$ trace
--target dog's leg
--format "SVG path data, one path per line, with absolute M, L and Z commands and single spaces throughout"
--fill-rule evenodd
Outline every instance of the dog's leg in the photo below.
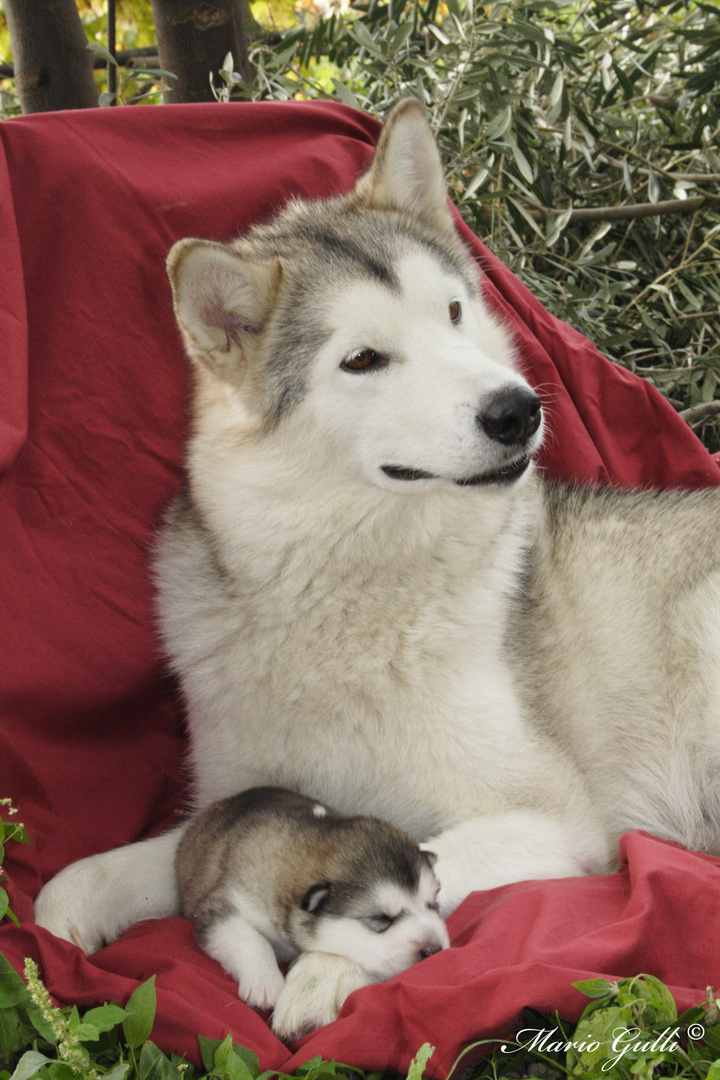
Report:
M 43 887 L 35 902 L 35 917 L 38 924 L 60 937 L 75 943 L 87 953 L 93 952 L 115 939 L 124 928 L 141 919 L 169 916 L 178 913 L 178 899 L 174 868 L 174 855 L 184 827 L 180 826 L 164 835 L 82 859 L 68 866 Z
M 335 1020 L 346 998 L 355 990 L 370 984 L 374 981 L 365 970 L 350 960 L 335 954 L 320 952 L 307 952 L 301 954 L 289 970 L 285 980 L 285 985 L 278 999 L 271 1022 L 274 1032 L 285 1041 L 292 1041 L 313 1030 Z
M 447 918 L 471 892 L 490 889 L 516 881 L 572 876 L 607 872 L 611 858 L 603 833 L 592 823 L 578 820 L 576 828 L 538 812 L 509 810 L 498 814 L 468 819 L 428 840 L 423 846 L 437 855 L 435 871 L 440 883 L 439 901 L 443 918 Z
M 284 986 L 285 980 L 279 969 L 274 951 L 268 940 L 263 936 L 240 914 L 234 913 L 217 922 L 202 938 L 203 951 L 221 963 L 224 969 L 238 981 L 238 996 L 249 1005 L 263 1009 L 273 1008 Z

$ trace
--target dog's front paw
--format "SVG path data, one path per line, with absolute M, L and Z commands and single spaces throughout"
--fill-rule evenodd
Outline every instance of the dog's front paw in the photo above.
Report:
M 273 1009 L 276 1005 L 285 985 L 285 980 L 277 965 L 273 964 L 272 966 L 268 965 L 265 969 L 255 970 L 251 973 L 241 975 L 238 985 L 238 996 L 250 1006 L 260 1009 Z
M 300 955 L 288 972 L 283 989 L 277 1001 L 271 1023 L 276 1034 L 285 1041 L 292 1041 L 336 1019 L 347 997 L 355 990 L 370 984 L 374 981 L 362 967 L 338 955 L 320 952 L 308 952 Z

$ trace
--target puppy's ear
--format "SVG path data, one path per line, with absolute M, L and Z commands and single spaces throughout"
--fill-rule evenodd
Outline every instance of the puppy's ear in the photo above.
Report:
M 370 170 L 359 181 L 355 190 L 356 197 L 367 205 L 378 208 L 391 208 L 412 212 L 442 232 L 453 232 L 454 225 L 447 201 L 447 193 L 440 156 L 421 104 L 417 99 L 410 98 L 400 101 L 391 111 L 381 134 Z
M 279 261 L 254 261 L 241 256 L 231 247 L 209 241 L 186 239 L 174 245 L 168 256 L 167 269 L 173 291 L 175 312 L 190 358 L 204 365 L 225 381 L 235 384 L 242 382 L 248 359 L 272 309 L 281 277 Z
M 329 883 L 325 882 L 314 885 L 305 894 L 301 902 L 301 908 L 306 911 L 312 914 L 320 914 L 331 892 L 331 887 Z

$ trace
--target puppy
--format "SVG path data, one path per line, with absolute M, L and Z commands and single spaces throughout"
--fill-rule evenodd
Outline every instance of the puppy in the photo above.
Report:
M 384 981 L 450 944 L 447 931 L 439 912 L 437 880 L 432 868 L 436 859 L 405 834 L 376 818 L 361 816 L 346 817 L 309 798 L 280 788 L 258 787 L 213 804 L 190 822 L 177 849 L 176 867 L 181 913 L 193 921 L 201 947 L 239 981 L 239 996 L 249 1004 L 264 1009 L 275 1008 L 287 986 L 279 965 L 305 952 L 321 952 L 346 958 L 361 972 L 358 982 Z M 282 1021 L 283 1035 L 297 1035 Z M 289 1003 L 285 1001 L 278 1014 L 286 1015 Z

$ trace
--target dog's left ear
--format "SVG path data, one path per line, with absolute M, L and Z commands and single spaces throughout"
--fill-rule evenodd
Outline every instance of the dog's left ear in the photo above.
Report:
M 437 856 L 434 852 L 426 850 L 421 850 L 421 855 L 426 863 L 430 869 L 433 869 L 437 862 Z
M 330 883 L 321 883 L 313 886 L 306 892 L 301 902 L 301 908 L 306 911 L 312 914 L 319 914 L 324 906 L 330 894 L 331 888 Z
M 391 208 L 408 211 L 424 219 L 442 232 L 454 231 L 454 225 L 447 201 L 447 192 L 440 155 L 420 102 L 412 97 L 399 102 L 391 111 L 384 126 L 371 167 L 358 182 L 354 193 L 362 203 L 379 208 Z

